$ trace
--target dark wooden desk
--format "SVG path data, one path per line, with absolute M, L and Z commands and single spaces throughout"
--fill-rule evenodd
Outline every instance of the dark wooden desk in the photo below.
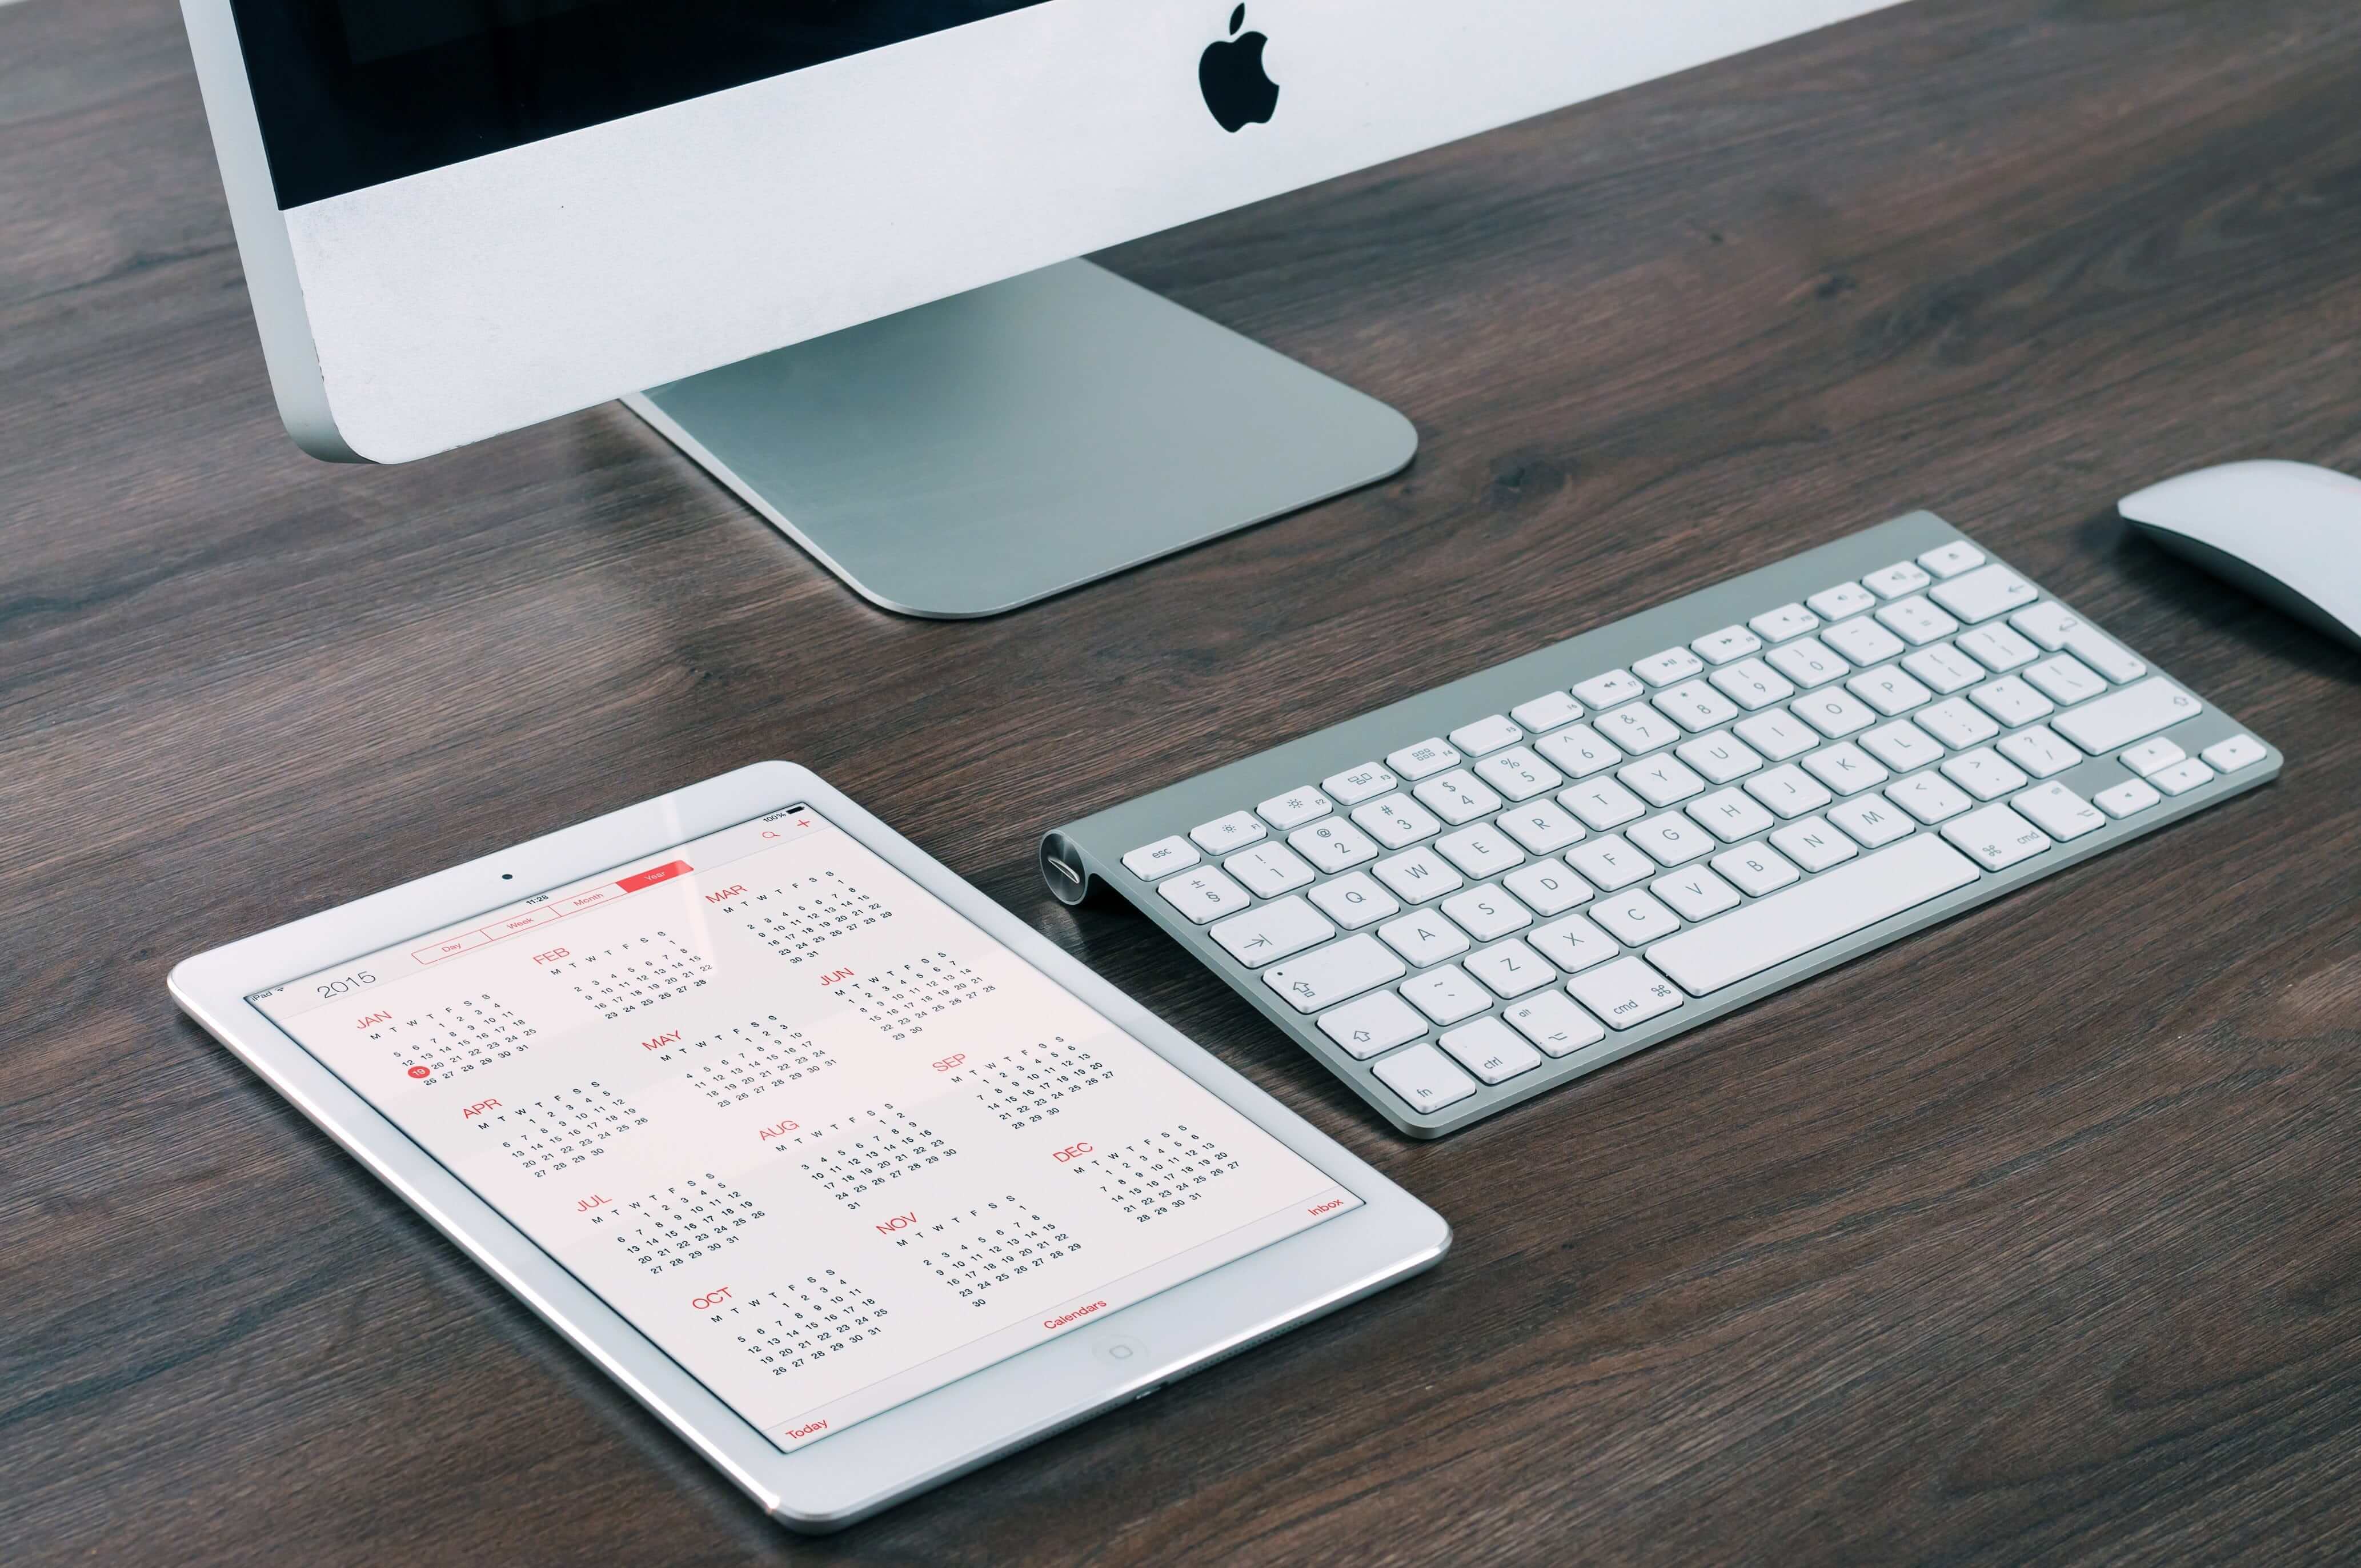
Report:
M 2361 12 L 2332 0 L 1933 0 L 1128 247 L 1114 267 L 1404 408 L 1425 448 L 1398 481 L 1002 620 L 939 625 L 872 611 L 627 415 L 609 407 L 409 468 L 333 469 L 299 455 L 274 419 L 176 15 L 164 0 L 32 0 L 0 16 L 0 1557 L 11 1562 L 1209 1561 L 2347 1559 L 2361 1548 L 2361 661 L 2125 537 L 2112 498 L 2193 464 L 2266 453 L 2361 467 Z M 1450 1216 L 1460 1239 L 1439 1272 L 816 1546 L 781 1533 L 173 1010 L 163 977 L 186 953 L 751 760 L 803 759 Z M 1043 827 L 1925 502 L 1995 543 L 2288 750 L 2280 784 L 1441 1144 L 1398 1141 L 1136 916 L 1055 906 L 1031 868 Z

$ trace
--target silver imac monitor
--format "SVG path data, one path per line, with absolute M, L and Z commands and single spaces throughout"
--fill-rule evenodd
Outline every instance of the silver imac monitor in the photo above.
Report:
M 185 17 L 274 391 L 287 427 L 308 452 L 336 460 L 405 462 L 619 397 L 873 601 L 910 614 L 987 615 L 1384 477 L 1410 461 L 1416 435 L 1389 408 L 1075 258 L 1108 246 L 1895 3 L 1874 0 L 182 0 Z

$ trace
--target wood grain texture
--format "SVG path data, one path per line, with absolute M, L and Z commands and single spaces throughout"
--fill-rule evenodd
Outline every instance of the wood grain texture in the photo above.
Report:
M 1400 479 L 1001 620 L 918 623 L 866 608 L 628 415 L 609 406 L 407 468 L 330 468 L 300 456 L 276 423 L 178 23 L 167 0 L 46 0 L 0 12 L 0 1555 L 12 1563 L 1753 1561 L 2353 1561 L 2361 1525 L 2361 660 L 2125 537 L 2112 498 L 2201 462 L 2268 454 L 2361 468 L 2361 12 L 2330 0 L 1930 0 L 1119 249 L 1115 269 L 1403 408 L 1424 448 Z M 163 977 L 187 953 L 741 763 L 802 760 L 1444 1212 L 1460 1239 L 1440 1271 L 818 1545 L 785 1536 L 171 1008 Z M 1040 829 L 1924 503 L 1988 541 L 2287 750 L 2280 783 L 1434 1146 L 1398 1140 L 1137 916 L 1054 905 L 1031 869 Z

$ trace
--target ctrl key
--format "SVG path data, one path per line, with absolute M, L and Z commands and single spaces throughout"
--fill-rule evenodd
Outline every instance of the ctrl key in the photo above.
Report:
M 1433 1045 L 1421 1043 L 1387 1057 L 1377 1063 L 1374 1073 L 1415 1110 L 1428 1113 L 1453 1104 L 1476 1093 L 1477 1080 L 1444 1057 Z

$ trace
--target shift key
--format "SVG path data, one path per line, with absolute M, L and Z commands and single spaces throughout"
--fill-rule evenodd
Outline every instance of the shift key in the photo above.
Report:
M 2072 708 L 2050 719 L 2051 727 L 2093 755 L 2109 753 L 2200 713 L 2202 705 L 2163 676 L 2152 676 L 2123 690 Z
M 1370 936 L 1362 933 L 1317 949 L 1305 956 L 1273 966 L 1262 972 L 1266 982 L 1301 1013 L 1309 1014 L 1342 1002 L 1374 987 L 1402 977 L 1408 971 L 1401 960 Z

